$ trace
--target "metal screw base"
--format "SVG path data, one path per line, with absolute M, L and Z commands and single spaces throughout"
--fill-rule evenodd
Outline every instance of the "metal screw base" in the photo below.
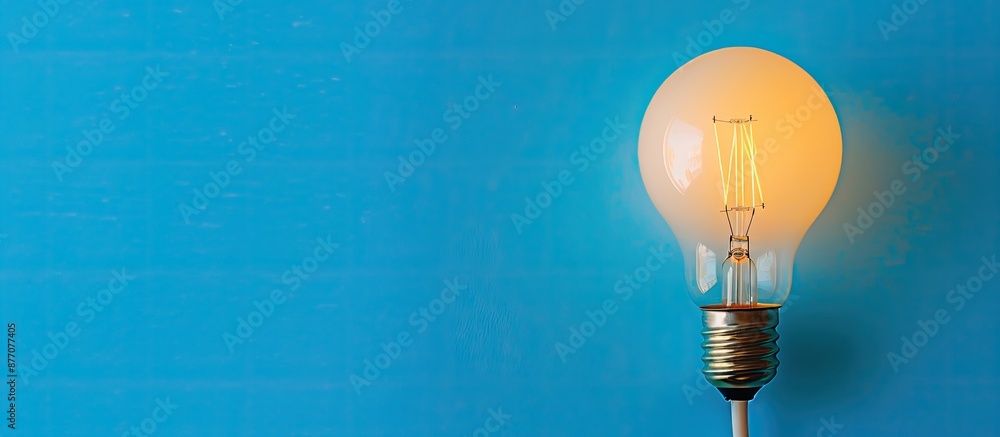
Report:
M 759 389 L 774 378 L 779 363 L 777 356 L 779 349 L 776 342 L 779 336 L 776 330 L 779 305 L 760 305 L 750 308 L 735 308 L 716 305 L 702 307 L 703 313 L 703 373 L 709 383 L 719 389 L 727 399 L 740 400 L 750 400 Z

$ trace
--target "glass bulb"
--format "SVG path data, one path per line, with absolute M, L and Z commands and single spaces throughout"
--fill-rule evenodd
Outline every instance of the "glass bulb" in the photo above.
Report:
M 794 256 L 806 232 L 830 199 L 839 175 L 842 157 L 842 140 L 839 122 L 830 101 L 818 83 L 799 66 L 779 55 L 758 48 L 738 47 L 717 50 L 698 56 L 670 75 L 656 92 L 645 113 L 640 130 L 638 155 L 643 182 L 654 204 L 674 232 L 683 253 L 688 294 L 702 308 L 748 308 L 781 306 L 790 294 Z

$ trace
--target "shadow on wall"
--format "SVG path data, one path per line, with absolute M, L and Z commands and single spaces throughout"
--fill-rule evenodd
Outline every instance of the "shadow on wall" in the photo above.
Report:
M 786 311 L 779 327 L 780 365 L 775 382 L 766 395 L 774 399 L 777 404 L 821 411 L 859 396 L 858 387 L 869 385 L 863 379 L 867 376 L 874 379 L 878 373 L 869 368 L 874 357 L 880 356 L 881 344 L 873 344 L 867 319 L 871 317 L 868 309 L 857 305 L 827 305 L 818 298 L 810 299 L 804 296 Z
M 942 223 L 933 223 L 933 219 L 947 210 L 955 199 L 943 192 L 943 183 L 965 157 L 963 151 L 967 149 L 967 141 L 962 137 L 963 127 L 936 119 L 921 119 L 894 114 L 877 96 L 834 91 L 830 93 L 840 119 L 844 141 L 844 159 L 837 188 L 825 210 L 817 220 L 807 238 L 806 244 L 821 244 L 828 249 L 824 258 L 830 270 L 857 271 L 870 275 L 878 272 L 878 268 L 905 264 L 918 254 L 909 241 L 917 237 L 941 230 Z M 831 254 L 839 255 L 837 266 L 830 261 Z M 902 298 L 903 290 L 885 290 Z
M 791 308 L 779 327 L 781 332 L 779 358 L 781 362 L 776 379 L 761 391 L 761 400 L 765 399 L 773 417 L 760 420 L 782 426 L 769 426 L 768 435 L 781 436 L 821 435 L 832 436 L 853 427 L 849 420 L 840 414 L 859 399 L 871 396 L 867 388 L 877 387 L 884 374 L 877 370 L 878 344 L 873 344 L 865 308 L 858 306 L 843 305 L 821 307 L 821 299 L 802 298 Z
M 885 275 L 885 269 L 912 261 L 910 239 L 926 231 L 924 223 L 936 207 L 932 201 L 937 187 L 932 178 L 955 151 L 946 146 L 948 126 L 939 126 L 937 121 L 902 117 L 885 108 L 877 97 L 833 91 L 830 95 L 840 118 L 844 140 L 844 159 L 838 186 L 831 200 L 804 240 L 796 260 L 797 275 L 791 297 L 781 312 L 778 377 L 760 393 L 768 399 L 780 422 L 801 422 L 801 429 L 811 430 L 818 426 L 817 418 L 838 417 L 837 413 L 859 398 L 876 395 L 876 388 L 886 386 L 885 379 L 893 375 L 885 357 L 895 344 L 885 330 L 893 328 L 894 317 L 880 317 L 881 311 L 888 311 L 906 290 L 898 289 Z M 946 150 L 928 154 L 936 159 L 907 164 L 914 156 L 932 146 L 937 137 L 944 137 L 937 143 Z M 869 217 L 859 216 L 859 208 L 869 213 Z M 958 144 L 962 139 L 953 137 L 951 142 Z

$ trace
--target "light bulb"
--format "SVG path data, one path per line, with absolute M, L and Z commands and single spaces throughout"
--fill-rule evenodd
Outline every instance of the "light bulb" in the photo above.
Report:
M 656 92 L 645 113 L 640 130 L 638 155 L 643 182 L 651 199 L 676 236 L 683 255 L 687 294 L 703 311 L 704 375 L 730 400 L 748 400 L 775 375 L 777 367 L 777 310 L 790 294 L 794 256 L 804 235 L 830 199 L 838 178 L 842 157 L 842 137 L 836 113 L 822 88 L 806 71 L 782 56 L 758 48 L 736 47 L 708 52 L 693 59 L 669 76 Z

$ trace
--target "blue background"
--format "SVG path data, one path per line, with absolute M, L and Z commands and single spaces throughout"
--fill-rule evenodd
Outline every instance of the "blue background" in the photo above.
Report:
M 36 2 L 0 1 L 0 232 L 1 322 L 17 324 L 18 367 L 37 371 L 18 383 L 17 434 L 25 436 L 121 435 L 152 416 L 158 398 L 179 406 L 156 430 L 157 435 L 473 435 L 496 408 L 511 416 L 494 435 L 728 435 L 729 406 L 700 380 L 700 312 L 685 296 L 677 241 L 644 192 L 636 159 L 639 123 L 653 92 L 678 65 L 675 58 L 702 34 L 699 50 L 745 45 L 773 50 L 804 67 L 827 91 L 843 124 L 844 164 L 837 192 L 800 247 L 790 303 L 782 310 L 779 375 L 751 404 L 751 432 L 771 436 L 825 435 L 824 420 L 840 435 L 999 435 L 998 280 L 990 281 L 961 311 L 945 299 L 951 289 L 966 282 L 998 248 L 998 36 L 996 3 L 927 1 L 885 38 L 877 22 L 892 20 L 894 2 L 634 2 L 586 1 L 551 27 L 545 11 L 558 11 L 558 1 L 410 3 L 348 61 L 342 50 L 387 2 L 244 2 L 221 14 L 208 2 L 67 2 L 23 45 L 9 42 L 41 7 Z M 898 178 L 908 189 L 853 243 L 842 228 Z M 614 293 L 614 283 L 644 264 L 650 248 L 663 247 L 673 258 L 626 302 Z M 229 349 L 224 338 L 274 289 L 286 290 L 288 298 L 244 342 Z M 239 142 L 268 125 L 273 109 L 285 108 L 296 117 L 251 163 L 238 153 Z M 620 308 L 574 353 L 562 359 L 554 348 L 609 298 Z M 107 116 L 116 128 L 60 182 L 52 167 Z M 962 136 L 914 182 L 900 166 L 929 145 L 939 126 Z M 179 209 L 233 159 L 243 165 L 240 173 L 187 222 Z M 122 121 L 110 105 L 155 66 L 170 74 Z M 510 219 L 566 169 L 574 180 L 529 224 L 517 229 Z M 887 358 L 942 308 L 951 317 L 908 362 L 894 367 Z M 390 186 L 386 176 L 438 127 L 448 136 L 404 182 Z M 295 292 L 280 277 L 312 254 L 319 237 L 341 245 Z M 136 278 L 88 323 L 76 309 L 106 286 L 116 268 Z M 627 128 L 585 170 L 572 156 L 616 116 Z M 445 118 L 448 108 L 474 94 L 480 76 L 502 83 L 456 130 Z M 431 303 L 452 278 L 469 287 L 420 333 L 410 315 Z M 401 332 L 413 339 L 368 386 L 351 381 Z M 31 368 L 32 354 L 51 344 L 69 321 L 80 330 L 43 368 Z M 705 30 L 727 8 L 736 17 L 715 36 Z

